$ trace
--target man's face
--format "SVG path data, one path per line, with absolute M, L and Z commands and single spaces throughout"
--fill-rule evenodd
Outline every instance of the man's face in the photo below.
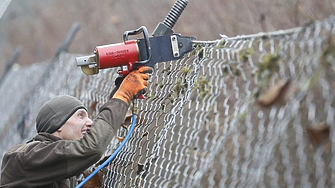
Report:
M 59 130 L 59 135 L 62 139 L 67 140 L 78 140 L 82 138 L 87 131 L 91 127 L 93 122 L 92 121 L 88 116 L 88 115 L 85 109 L 78 109 L 67 121 Z

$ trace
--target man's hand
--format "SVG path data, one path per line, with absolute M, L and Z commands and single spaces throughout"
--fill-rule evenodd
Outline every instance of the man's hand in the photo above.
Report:
M 133 98 L 145 93 L 145 92 L 148 85 L 147 79 L 148 81 L 149 77 L 148 73 L 152 73 L 152 68 L 150 67 L 141 67 L 141 68 L 128 74 L 124 79 L 120 87 L 114 95 L 113 98 L 117 98 L 124 101 L 125 102 L 129 105 L 131 101 Z
M 117 77 L 115 81 L 115 86 L 110 94 L 108 99 L 114 98 L 113 97 L 115 93 L 116 93 L 119 88 L 125 77 Z

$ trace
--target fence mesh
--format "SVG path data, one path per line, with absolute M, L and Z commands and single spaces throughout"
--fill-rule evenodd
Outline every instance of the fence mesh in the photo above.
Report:
M 335 162 L 333 157 L 335 153 L 334 121 L 335 55 L 335 16 L 298 29 L 229 38 L 224 36 L 217 41 L 199 42 L 198 47 L 181 60 L 156 64 L 145 100 L 138 100 L 138 117 L 135 129 L 130 139 L 114 160 L 104 170 L 104 187 L 298 187 L 335 187 Z M 78 97 L 88 107 L 90 114 L 94 117 L 98 108 L 106 101 L 117 77 L 116 69 L 105 70 L 95 76 L 86 76 L 75 66 L 74 55 L 62 54 L 58 60 L 11 72 L 0 89 L 2 98 L 1 103 L 1 155 L 6 151 L 8 147 L 31 138 L 35 134 L 34 125 L 37 111 L 42 104 L 58 94 L 68 94 Z M 126 121 L 120 129 L 108 149 L 107 156 L 113 152 L 127 132 L 130 122 Z

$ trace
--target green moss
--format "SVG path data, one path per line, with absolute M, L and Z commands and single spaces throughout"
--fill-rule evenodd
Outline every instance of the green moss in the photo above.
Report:
M 187 86 L 186 79 L 184 82 L 180 79 L 176 79 L 178 80 L 176 81 L 173 89 L 175 91 L 173 92 L 177 94 L 176 95 L 178 98 L 180 94 L 184 94 L 186 92 Z
M 218 41 L 217 45 L 213 48 L 217 49 L 221 49 L 224 48 L 226 43 L 227 43 L 227 41 L 223 39 L 220 39 L 222 40 Z
M 307 90 L 313 87 L 318 84 L 320 79 L 322 75 L 323 69 L 325 69 L 321 66 L 319 66 L 317 70 L 315 72 L 314 76 L 312 78 L 308 79 L 302 84 L 301 89 L 303 90 Z
M 335 37 L 329 37 L 328 42 L 323 48 L 320 57 L 320 63 L 312 78 L 305 80 L 307 81 L 302 84 L 302 90 L 307 90 L 313 87 L 318 84 L 321 77 L 324 72 L 324 70 L 330 67 L 332 63 L 332 62 L 335 58 Z
M 320 61 L 323 66 L 327 67 L 331 66 L 332 61 L 335 59 L 335 37 L 329 37 L 328 43 L 323 49 L 320 57 Z
M 163 68 L 162 73 L 166 73 L 167 75 L 171 74 L 172 71 L 171 71 L 170 67 L 164 69 Z
M 257 91 L 253 93 L 254 98 L 257 98 L 255 99 L 259 98 L 259 97 L 262 92 L 262 87 L 258 86 L 258 87 Z
M 181 70 L 182 74 L 186 75 L 190 72 L 192 72 L 192 69 L 188 68 L 184 66 L 184 68 L 183 66 Z
M 142 164 L 138 163 L 137 174 L 138 175 L 140 175 L 145 169 L 144 168 L 144 164 Z
M 240 122 L 244 121 L 246 117 L 247 113 L 246 112 L 242 112 L 238 114 L 237 113 L 237 117 Z
M 151 97 L 151 96 L 148 92 L 144 94 L 144 95 L 146 99 L 150 99 Z
M 174 98 L 172 94 L 170 92 L 169 95 L 168 94 L 167 98 L 172 105 L 174 102 Z
M 232 66 L 231 65 L 231 70 L 234 75 L 236 76 L 240 76 L 241 75 L 241 71 L 238 69 L 236 65 Z
M 267 34 L 265 36 L 264 34 L 261 38 L 263 39 L 261 40 L 266 40 L 270 38 Z
M 241 71 L 237 68 L 237 64 L 231 64 L 227 65 L 227 66 L 223 68 L 223 73 L 228 74 L 232 73 L 232 74 L 236 76 L 240 76 L 241 75 Z
M 205 51 L 203 47 L 202 48 L 202 44 L 201 46 L 200 44 L 196 46 L 194 50 L 193 50 L 191 54 L 194 56 L 195 56 L 199 59 L 202 59 L 204 57 Z
M 205 51 L 203 48 L 201 49 L 200 49 L 197 55 L 198 59 L 202 59 L 204 57 Z
M 226 65 L 223 69 L 223 73 L 225 74 L 229 74 L 229 67 L 227 66 Z
M 165 109 L 165 104 L 162 104 L 161 106 L 161 110 L 164 111 Z
M 207 95 L 210 94 L 210 83 L 205 76 L 199 76 L 198 80 L 195 84 L 194 90 L 195 89 L 199 90 L 199 95 L 202 99 L 203 98 Z
M 242 62 L 247 62 L 252 54 L 253 54 L 253 49 L 252 48 L 248 48 L 246 49 L 240 53 L 240 58 Z
M 278 72 L 280 68 L 280 56 L 277 54 L 266 54 L 262 59 L 262 60 L 258 65 L 258 79 L 260 80 L 263 78 L 270 79 L 274 73 Z
M 163 68 L 162 73 L 169 72 L 170 71 L 170 67 L 164 69 Z

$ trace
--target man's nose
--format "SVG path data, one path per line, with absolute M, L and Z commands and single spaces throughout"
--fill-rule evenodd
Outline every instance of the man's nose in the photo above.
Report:
M 91 127 L 93 122 L 90 118 L 86 118 L 89 120 L 87 120 L 86 125 L 87 127 Z

